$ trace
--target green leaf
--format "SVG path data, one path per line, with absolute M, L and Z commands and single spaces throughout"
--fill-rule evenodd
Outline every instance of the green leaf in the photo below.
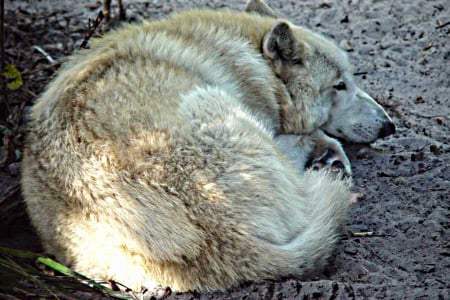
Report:
M 19 150 L 15 150 L 15 156 L 16 160 L 20 160 L 22 155 L 21 151 Z
M 7 83 L 7 88 L 10 90 L 15 90 L 19 88 L 23 85 L 23 82 L 22 77 L 16 66 L 12 65 L 6 65 L 2 73 L 3 76 L 11 81 Z
M 25 279 L 31 281 L 47 291 L 51 299 L 59 299 L 58 296 L 66 296 L 60 298 L 67 299 L 81 299 L 69 291 L 72 290 L 90 292 L 90 290 L 100 292 L 104 295 L 118 299 L 127 300 L 134 299 L 131 295 L 127 295 L 120 292 L 114 291 L 96 281 L 85 276 L 47 257 L 42 256 L 41 254 L 15 249 L 0 246 L 0 293 L 5 284 L 5 280 L 11 286 L 16 286 L 16 283 L 21 282 Z M 27 264 L 17 262 L 12 258 L 32 259 L 66 276 L 51 276 L 45 275 Z M 79 287 L 76 283 L 82 284 Z M 83 290 L 83 283 L 85 288 Z
M 36 259 L 42 256 L 39 254 L 34 253 L 26 251 L 15 249 L 4 247 L 0 247 L 0 254 L 6 255 L 9 256 L 13 256 L 23 258 L 27 258 Z
M 43 257 L 38 257 L 37 261 L 67 276 L 71 276 L 84 281 L 90 286 L 101 291 L 106 294 L 115 298 L 128 300 L 132 298 L 127 296 L 119 292 L 116 292 L 106 287 L 87 277 L 61 264 L 49 258 Z

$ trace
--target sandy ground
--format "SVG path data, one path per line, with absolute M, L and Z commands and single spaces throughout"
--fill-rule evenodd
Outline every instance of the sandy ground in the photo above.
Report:
M 449 232 L 450 174 L 450 100 L 450 25 L 449 2 L 444 0 L 384 1 L 367 0 L 339 1 L 284 1 L 267 1 L 271 6 L 293 22 L 313 29 L 333 38 L 349 52 L 360 85 L 386 108 L 397 126 L 397 133 L 370 146 L 346 145 L 353 166 L 355 187 L 363 196 L 359 202 L 353 205 L 347 227 L 349 234 L 340 244 L 333 259 L 324 274 L 308 281 L 288 280 L 277 282 L 267 282 L 239 287 L 227 292 L 202 295 L 191 293 L 171 295 L 171 299 L 285 299 L 347 299 L 450 299 L 450 236 Z M 25 86 L 7 95 L 14 106 L 25 103 L 25 111 L 52 76 L 55 68 L 46 68 L 48 62 L 31 48 L 38 45 L 49 52 L 55 59 L 60 59 L 80 43 L 88 17 L 95 18 L 97 9 L 94 1 L 31 1 L 6 1 L 7 60 L 17 65 L 24 74 Z M 35 251 L 40 251 L 40 243 L 27 223 L 18 186 L 20 161 L 0 169 L 0 244 Z M 136 1 L 124 1 L 130 21 L 160 18 L 172 12 L 194 7 L 243 9 L 245 1 Z M 350 233 L 373 232 L 371 236 L 356 237 Z M 22 121 L 17 122 L 20 133 Z

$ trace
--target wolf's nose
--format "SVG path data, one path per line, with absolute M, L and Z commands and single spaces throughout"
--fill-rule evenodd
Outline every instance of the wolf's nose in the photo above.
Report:
M 383 138 L 395 133 L 396 129 L 394 124 L 392 122 L 388 121 L 389 122 L 384 123 L 382 128 L 380 130 L 378 136 L 378 138 Z

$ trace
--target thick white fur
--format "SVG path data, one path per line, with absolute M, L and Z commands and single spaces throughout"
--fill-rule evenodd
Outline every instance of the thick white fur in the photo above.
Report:
M 221 290 L 244 282 L 303 275 L 320 268 L 332 252 L 350 200 L 348 182 L 335 179 L 324 171 L 300 173 L 282 152 L 273 137 L 280 132 L 308 134 L 327 121 L 327 116 L 317 116 L 300 95 L 319 95 L 317 91 L 289 90 L 291 79 L 303 82 L 299 75 L 316 76 L 307 70 L 264 56 L 260 46 L 279 20 L 258 14 L 207 11 L 191 11 L 157 22 L 125 27 L 94 42 L 91 49 L 78 52 L 64 66 L 33 107 L 24 157 L 22 187 L 30 217 L 42 240 L 45 250 L 78 271 L 94 278 L 115 280 L 135 289 L 145 286 L 168 285 L 177 290 Z M 296 37 L 302 44 L 299 55 L 307 48 L 314 52 L 315 46 L 307 41 L 317 39 L 313 33 L 299 30 Z M 314 56 L 304 55 L 305 67 L 315 64 Z M 299 150 L 305 158 L 312 149 L 312 145 Z

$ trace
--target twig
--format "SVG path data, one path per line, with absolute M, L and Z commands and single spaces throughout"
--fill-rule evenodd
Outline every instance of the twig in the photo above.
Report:
M 124 21 L 126 18 L 126 11 L 124 9 L 123 5 L 122 0 L 118 0 L 119 10 L 119 14 L 120 20 Z
M 46 65 L 42 65 L 33 69 L 28 70 L 23 72 L 22 75 L 22 76 L 26 76 L 40 71 L 49 70 L 54 68 L 58 68 L 61 64 L 67 60 L 68 59 L 62 58 L 64 59 L 59 59 L 59 60 L 51 64 Z
M 100 284 L 94 280 L 83 275 L 61 264 L 50 258 L 41 256 L 36 259 L 36 261 L 46 266 L 67 276 L 73 277 L 79 280 L 83 283 L 109 296 L 112 296 L 116 298 L 121 299 L 127 300 L 130 298 L 125 295 L 119 292 L 114 291 Z
M 36 45 L 32 47 L 35 49 L 43 55 L 49 62 L 49 63 L 54 64 L 56 62 L 55 59 L 52 58 L 44 49 L 39 46 Z
M 373 248 L 365 243 L 364 243 L 361 241 L 360 243 L 367 249 L 375 256 L 379 259 L 384 263 L 386 263 L 386 260 L 379 255 Z
M 439 114 L 431 115 L 426 115 L 418 113 L 412 111 L 408 111 L 406 112 L 412 115 L 414 115 L 418 117 L 427 118 L 438 118 L 436 117 L 445 118 L 450 118 L 446 115 Z
M 68 44 L 69 34 L 69 28 L 71 19 L 72 18 L 68 17 L 66 19 L 65 17 L 66 23 L 66 25 L 64 29 L 64 36 L 63 43 L 64 53 L 66 56 L 69 52 Z
M 11 163 L 15 161 L 16 156 L 15 155 L 15 151 L 16 149 L 13 141 L 13 137 L 7 134 L 5 134 L 3 139 L 4 145 L 5 150 L 4 157 L 0 162 L 0 167 L 5 167 Z
M 109 284 L 114 286 L 115 284 L 117 287 L 120 286 L 124 288 L 126 292 L 128 292 L 132 291 L 132 289 L 123 284 L 122 283 L 111 280 L 108 281 Z
M 27 87 L 23 87 L 24 91 L 28 94 L 34 98 L 37 98 L 38 95 L 32 91 L 28 88 Z
M 446 22 L 442 24 L 435 27 L 435 29 L 439 29 L 444 27 L 450 25 L 450 21 L 449 21 L 447 22 Z
M 5 67 L 5 59 L 6 61 L 5 52 L 5 47 L 4 42 L 5 44 L 4 35 L 4 0 L 0 0 L 0 57 L 1 55 L 0 62 L 0 73 L 2 72 Z M 4 78 L 0 77 L 0 82 L 2 93 L 3 102 L 5 103 L 5 108 L 0 110 L 0 120 L 6 120 L 8 117 L 10 113 L 10 109 L 6 86 Z M 0 104 L 1 106 L 1 102 L 0 100 Z
M 369 232 L 350 232 L 351 237 L 383 237 L 390 236 L 392 235 L 382 234 L 378 234 L 371 231 L 367 231 Z
M 107 22 L 109 22 L 111 17 L 111 0 L 104 0 L 103 3 L 103 13 Z
M 369 74 L 367 73 L 369 72 L 363 71 L 361 72 L 357 72 L 353 73 L 354 76 L 365 75 Z
M 372 236 L 373 234 L 373 232 L 350 232 L 351 236 L 354 237 L 365 237 Z
M 366 275 L 370 273 L 368 269 L 365 267 L 364 266 L 361 262 L 360 266 L 366 274 Z
M 86 33 L 82 43 L 80 47 L 80 49 L 85 49 L 87 45 L 88 41 L 94 33 L 96 29 L 103 19 L 104 17 L 102 10 L 98 13 L 98 15 L 93 24 L 91 26 L 90 18 L 89 21 L 89 29 L 87 33 Z

